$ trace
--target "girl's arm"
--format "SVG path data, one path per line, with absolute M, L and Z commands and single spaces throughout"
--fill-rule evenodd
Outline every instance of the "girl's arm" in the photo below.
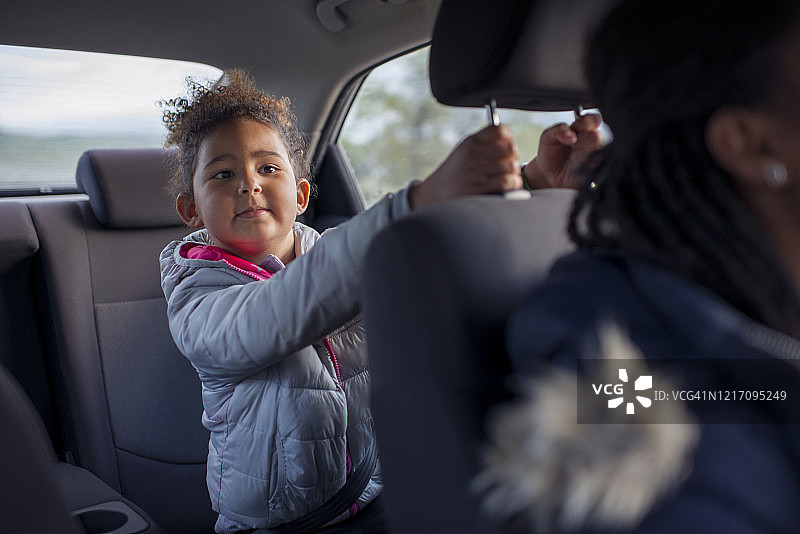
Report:
M 182 279 L 168 295 L 168 314 L 171 332 L 181 352 L 189 358 L 201 375 L 232 379 L 245 376 L 277 362 L 294 352 L 318 340 L 357 314 L 360 306 L 361 266 L 371 239 L 390 222 L 410 212 L 406 189 L 394 195 L 389 195 L 368 210 L 325 234 L 308 252 L 298 257 L 266 282 L 243 283 L 235 274 L 223 268 L 201 269 Z
M 370 209 L 329 232 L 308 252 L 300 256 L 265 283 L 243 283 L 232 273 L 221 273 L 214 269 L 202 269 L 185 277 L 177 286 L 165 283 L 171 332 L 181 352 L 188 357 L 201 375 L 230 378 L 241 377 L 273 364 L 290 354 L 316 341 L 357 314 L 361 302 L 360 293 L 362 262 L 372 238 L 393 221 L 415 209 L 463 195 L 505 191 L 521 187 L 517 149 L 510 130 L 503 126 L 490 126 L 464 139 L 426 180 L 385 198 Z M 179 279 L 180 273 L 162 272 L 162 279 Z M 231 282 L 225 283 L 224 276 L 232 277 Z

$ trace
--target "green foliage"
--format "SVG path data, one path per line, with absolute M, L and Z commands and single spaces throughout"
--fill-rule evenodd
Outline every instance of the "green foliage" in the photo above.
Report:
M 363 85 L 343 128 L 339 140 L 347 153 L 368 205 L 372 204 L 385 194 L 403 187 L 411 180 L 425 178 L 442 162 L 461 139 L 488 124 L 487 113 L 484 109 L 458 108 L 441 105 L 433 97 L 430 91 L 427 70 L 428 50 L 424 49 L 392 61 L 372 72 Z M 501 121 L 513 129 L 524 162 L 535 157 L 540 135 L 548 123 L 540 114 L 518 111 L 501 110 Z

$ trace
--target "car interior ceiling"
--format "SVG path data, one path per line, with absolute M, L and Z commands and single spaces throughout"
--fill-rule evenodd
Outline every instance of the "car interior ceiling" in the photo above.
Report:
M 52 533 L 52 526 L 35 527 L 30 518 L 39 517 L 44 526 L 81 510 L 77 532 L 199 533 L 213 531 L 214 518 L 204 482 L 208 435 L 200 423 L 201 407 L 197 374 L 172 343 L 155 259 L 166 242 L 187 233 L 163 190 L 166 151 L 159 149 L 100 149 L 87 152 L 76 165 L 80 196 L 0 200 L 0 302 L 4 308 L 0 320 L 0 382 L 11 378 L 22 387 L 3 388 L 24 421 L 13 421 L 21 441 L 0 440 L 4 466 L 25 459 L 45 472 L 40 480 L 70 487 L 67 492 L 29 491 L 7 496 L 5 527 Z M 482 107 L 491 97 L 502 107 L 525 109 L 568 109 L 590 105 L 579 75 L 580 28 L 607 3 L 594 0 L 494 1 L 490 18 L 483 0 L 336 1 L 335 10 L 319 16 L 314 7 L 331 2 L 291 2 L 268 0 L 252 5 L 256 14 L 220 13 L 218 1 L 160 3 L 152 11 L 137 3 L 13 1 L 5 5 L 0 27 L 3 44 L 75 49 L 183 59 L 225 67 L 245 66 L 261 86 L 293 96 L 300 121 L 329 143 L 322 129 L 336 127 L 330 110 L 346 111 L 353 81 L 375 63 L 432 40 L 431 78 L 434 95 L 445 104 Z M 571 192 L 557 191 L 534 196 L 535 205 L 496 197 L 465 199 L 435 213 L 425 212 L 400 222 L 378 238 L 367 257 L 365 311 L 374 365 L 375 411 L 387 484 L 386 497 L 391 526 L 398 532 L 503 531 L 481 518 L 467 483 L 477 470 L 483 414 L 503 396 L 502 323 L 509 310 L 557 256 L 570 249 L 561 223 L 571 201 Z M 308 223 L 322 230 L 364 209 L 339 152 L 323 146 L 319 163 L 320 196 L 332 199 L 316 205 Z M 475 253 L 496 257 L 489 282 L 470 267 Z M 480 58 L 496 44 L 503 54 L 492 56 L 493 70 L 472 69 L 463 58 Z M 403 255 L 434 258 L 424 270 L 410 270 L 389 259 Z M 396 336 L 415 332 L 414 350 L 397 355 Z M 409 390 L 432 407 L 429 411 L 396 401 Z M 543 58 L 555 30 L 562 55 Z M 425 431 L 436 437 L 436 442 L 412 440 Z M 426 300 L 431 285 L 438 287 L 439 301 Z M 57 471 L 48 464 L 48 454 L 61 456 Z M 269 17 L 282 12 L 293 24 Z M 451 475 L 429 478 L 435 468 Z M 418 491 L 420 477 L 426 478 L 426 491 Z M 302 74 L 315 71 L 314 84 Z M 492 353 L 492 365 L 479 361 Z M 421 460 L 409 467 L 409 454 Z M 525 36 L 509 43 L 506 35 Z M 223 47 L 216 41 L 232 35 Z M 423 301 L 429 313 L 418 313 Z
M 158 3 L 31 0 L 13 0 L 4 3 L 0 26 L 1 44 L 102 52 L 149 57 L 162 57 L 210 64 L 222 69 L 243 67 L 250 71 L 259 85 L 278 95 L 291 95 L 297 116 L 306 130 L 318 136 L 337 97 L 350 79 L 385 59 L 428 42 L 440 0 L 358 0 L 336 1 L 336 12 L 347 22 L 343 30 L 331 31 L 320 19 L 315 8 L 329 0 L 305 1 L 264 0 L 247 4 L 244 12 L 210 0 Z M 313 83 L 309 83 L 309 72 L 313 72 Z

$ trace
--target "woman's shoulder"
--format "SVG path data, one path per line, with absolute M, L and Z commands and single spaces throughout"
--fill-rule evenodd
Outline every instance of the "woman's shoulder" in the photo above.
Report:
M 599 325 L 614 322 L 629 333 L 636 343 L 646 348 L 656 347 L 660 350 L 675 350 L 675 345 L 691 338 L 712 313 L 730 308 L 704 289 L 663 267 L 629 256 L 581 249 L 558 260 L 544 281 L 535 288 L 512 314 L 507 326 L 507 341 L 512 358 L 518 363 L 557 355 L 561 357 L 575 357 L 596 341 Z
M 588 251 L 577 251 L 562 258 L 556 262 L 544 280 L 533 289 L 513 312 L 509 320 L 507 331 L 509 346 L 513 353 L 525 347 L 534 346 L 540 351 L 547 353 L 559 346 L 563 347 L 566 339 L 578 342 L 575 335 L 588 329 L 593 330 L 603 318 L 623 319 L 619 315 L 628 315 L 626 308 L 633 308 L 637 305 L 635 292 L 625 272 L 627 262 L 625 258 L 595 254 Z

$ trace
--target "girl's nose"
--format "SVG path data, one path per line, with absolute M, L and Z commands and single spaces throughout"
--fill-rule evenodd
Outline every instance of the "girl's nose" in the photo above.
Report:
M 245 177 L 240 186 L 239 190 L 241 194 L 252 194 L 259 193 L 263 190 L 260 185 L 257 181 L 250 177 Z

